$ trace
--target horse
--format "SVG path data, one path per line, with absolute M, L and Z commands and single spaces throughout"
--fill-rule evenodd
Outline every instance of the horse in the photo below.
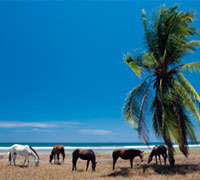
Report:
M 163 145 L 157 146 L 158 145 L 154 146 L 154 147 L 150 154 L 148 159 L 148 163 L 150 163 L 152 160 L 153 156 L 155 156 L 156 162 L 157 165 L 157 155 L 159 157 L 160 163 L 161 165 L 162 163 L 161 162 L 160 155 L 162 155 L 163 156 L 165 165 L 166 165 L 167 152 L 167 148 Z
M 54 165 L 56 162 L 56 155 L 57 157 L 57 162 L 59 165 L 59 154 L 61 153 L 63 157 L 63 163 L 65 158 L 65 153 L 64 146 L 62 145 L 55 145 L 53 148 L 52 152 L 51 153 L 49 163 L 50 161 L 50 164 L 54 157 Z
M 15 165 L 16 167 L 16 157 L 17 155 L 24 156 L 25 158 L 24 162 L 22 166 L 24 167 L 24 166 L 27 160 L 28 164 L 28 167 L 30 167 L 30 162 L 28 158 L 30 156 L 32 156 L 35 160 L 35 165 L 38 166 L 39 166 L 39 161 L 40 159 L 36 151 L 29 145 L 20 145 L 16 144 L 12 146 L 11 147 L 9 153 L 9 161 L 11 166 L 11 162 L 13 158 L 14 167 Z
M 115 164 L 117 160 L 119 157 L 125 160 L 131 159 L 130 160 L 131 169 L 133 166 L 133 160 L 136 156 L 140 156 L 141 162 L 143 161 L 143 153 L 144 151 L 137 150 L 133 149 L 123 150 L 125 149 L 118 149 L 114 150 L 112 155 L 113 159 L 113 171 L 115 168 Z
M 78 158 L 81 158 L 83 160 L 87 160 L 86 171 L 88 170 L 89 163 L 91 160 L 92 164 L 92 171 L 95 171 L 95 168 L 97 163 L 95 159 L 96 159 L 95 154 L 93 151 L 94 150 L 88 149 L 84 150 L 80 149 L 75 149 L 72 155 L 72 162 L 73 166 L 72 167 L 72 171 L 76 170 L 76 165 Z

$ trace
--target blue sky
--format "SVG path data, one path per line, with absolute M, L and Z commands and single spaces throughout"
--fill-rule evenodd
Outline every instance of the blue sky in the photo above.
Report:
M 0 142 L 122 142 L 135 142 L 140 141 L 136 131 L 126 124 L 122 118 L 121 110 L 127 93 L 140 82 L 131 70 L 123 61 L 123 54 L 131 52 L 135 49 L 141 50 L 145 47 L 144 42 L 144 34 L 141 16 L 141 11 L 143 7 L 149 16 L 153 10 L 158 8 L 162 5 L 164 1 L 114 0 L 107 1 L 103 0 L 65 0 L 61 1 L 53 0 L 10 0 L 6 1 L 0 0 L 0 47 L 1 51 L 0 56 Z M 167 8 L 175 3 L 181 3 L 180 10 L 194 9 L 197 13 L 197 18 L 193 26 L 200 28 L 200 3 L 197 1 L 165 1 Z M 199 83 L 198 79 L 199 75 L 187 76 L 199 93 L 200 93 Z M 199 60 L 200 50 L 197 50 L 195 54 L 185 57 L 191 61 Z M 150 132 L 150 141 L 160 141 Z

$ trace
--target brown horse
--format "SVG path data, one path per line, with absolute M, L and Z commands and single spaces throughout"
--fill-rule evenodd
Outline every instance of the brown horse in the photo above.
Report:
M 153 156 L 155 156 L 156 162 L 157 165 L 157 155 L 159 158 L 160 164 L 163 164 L 161 162 L 160 155 L 162 155 L 163 156 L 165 165 L 166 165 L 167 152 L 167 148 L 166 147 L 162 145 L 158 146 L 157 145 L 155 146 L 154 147 L 150 154 L 148 159 L 148 163 L 150 163 L 152 160 Z
M 144 151 L 137 150 L 133 149 L 123 150 L 125 149 L 118 149 L 114 150 L 112 155 L 113 159 L 113 171 L 115 168 L 115 164 L 118 158 L 121 157 L 121 158 L 126 160 L 130 159 L 130 163 L 132 169 L 133 166 L 133 160 L 136 156 L 140 156 L 141 162 L 143 161 L 143 153 Z
M 55 145 L 53 148 L 52 152 L 51 153 L 49 162 L 51 163 L 51 162 L 54 158 L 54 165 L 56 162 L 56 155 L 57 157 L 57 162 L 59 165 L 59 154 L 61 153 L 63 157 L 63 163 L 65 158 L 65 153 L 64 146 L 62 145 Z
M 92 171 L 95 171 L 96 163 L 98 163 L 94 160 L 96 159 L 95 155 L 93 151 L 89 149 L 87 150 L 76 149 L 76 151 L 75 149 L 72 155 L 72 162 L 73 164 L 72 171 L 75 170 L 76 170 L 76 165 L 78 158 L 81 158 L 83 160 L 87 160 L 86 171 L 88 170 L 89 163 L 91 160 L 92 164 Z

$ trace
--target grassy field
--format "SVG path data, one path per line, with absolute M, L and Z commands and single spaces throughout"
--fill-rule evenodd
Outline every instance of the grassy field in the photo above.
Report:
M 111 152 L 103 153 L 96 153 L 97 166 L 95 172 L 91 172 L 91 163 L 88 172 L 85 171 L 86 165 L 86 161 L 81 160 L 79 159 L 77 163 L 77 171 L 72 171 L 72 161 L 71 154 L 66 154 L 66 159 L 64 164 L 56 165 L 48 163 L 49 158 L 49 154 L 40 153 L 40 167 L 35 167 L 34 161 L 30 156 L 31 163 L 31 167 L 20 167 L 23 162 L 24 158 L 17 157 L 17 165 L 16 167 L 8 165 L 8 158 L 7 154 L 0 154 L 0 179 L 5 180 L 45 180 L 50 179 L 54 180 L 69 179 L 73 180 L 86 179 L 113 179 L 118 180 L 123 179 L 146 180 L 153 180 L 157 179 L 170 180 L 181 180 L 183 179 L 200 180 L 200 150 L 192 150 L 188 158 L 185 158 L 180 152 L 176 152 L 175 158 L 176 164 L 174 168 L 171 170 L 168 163 L 166 166 L 162 165 L 156 165 L 154 158 L 151 164 L 147 164 L 147 160 L 149 153 L 145 153 L 144 162 L 140 162 L 139 157 L 135 158 L 133 167 L 131 170 L 129 161 L 119 159 L 116 164 L 116 168 L 113 172 L 112 167 L 112 159 Z

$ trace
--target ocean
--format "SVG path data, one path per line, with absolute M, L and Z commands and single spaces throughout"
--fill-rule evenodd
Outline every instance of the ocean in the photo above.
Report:
M 31 143 L 25 142 L 27 143 L 0 143 L 0 153 L 3 152 L 8 152 L 11 145 L 12 146 L 14 144 L 20 144 L 25 145 L 27 144 L 31 146 L 36 150 L 39 152 L 50 152 L 55 144 L 60 144 L 64 145 L 66 153 L 67 152 L 71 152 L 75 149 L 77 148 L 86 149 L 92 149 L 96 152 L 113 151 L 113 150 L 118 148 L 127 149 L 133 148 L 135 149 L 146 150 L 150 150 L 156 145 L 162 145 L 165 143 L 159 142 L 155 142 L 149 143 L 149 146 L 148 146 L 143 143 L 135 143 L 137 142 L 131 143 L 123 143 L 121 142 L 117 143 L 111 142 L 113 143 L 61 143 L 63 142 L 59 143 Z M 197 144 L 189 143 L 189 148 L 192 149 L 190 148 L 200 149 L 200 144 Z M 174 145 L 175 150 L 177 148 L 179 147 L 176 145 Z

